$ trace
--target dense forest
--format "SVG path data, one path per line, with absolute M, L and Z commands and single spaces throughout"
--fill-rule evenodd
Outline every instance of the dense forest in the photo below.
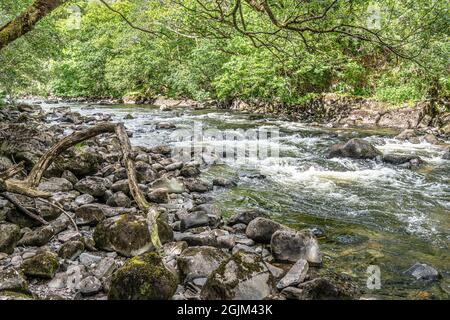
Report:
M 290 106 L 301 103 L 322 92 L 331 92 L 343 95 L 368 97 L 396 104 L 421 100 L 433 97 L 448 97 L 450 90 L 448 55 L 450 46 L 449 37 L 448 2 L 444 0 L 399 1 L 387 0 L 374 1 L 330 0 L 314 1 L 280 0 L 263 1 L 249 0 L 208 1 L 204 0 L 161 0 L 109 1 L 46 1 L 58 3 L 58 7 L 37 23 L 34 29 L 0 51 L 0 95 L 14 97 L 23 95 L 77 97 L 95 97 L 152 96 L 162 94 L 172 97 L 184 97 L 199 100 L 213 99 L 225 102 L 235 99 L 268 101 Z M 1 0 L 0 5 L 0 25 L 6 24 L 27 8 L 33 0 Z

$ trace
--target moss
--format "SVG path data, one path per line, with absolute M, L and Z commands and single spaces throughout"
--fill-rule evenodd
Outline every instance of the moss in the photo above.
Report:
M 45 278 L 49 279 L 53 278 L 55 274 L 59 267 L 59 263 L 56 254 L 47 251 L 36 255 L 29 259 L 24 261 L 21 267 L 24 274 L 31 277 L 41 278 Z
M 233 299 L 235 294 L 234 290 L 238 285 L 239 283 L 249 279 L 259 273 L 264 272 L 264 265 L 262 264 L 262 260 L 259 256 L 242 252 L 238 252 L 228 259 L 223 262 L 210 276 L 202 291 L 202 296 L 207 299 Z M 229 276 L 231 270 L 234 275 L 231 279 Z
M 127 214 L 105 220 L 97 226 L 94 232 L 94 239 L 96 247 L 100 249 L 113 250 L 125 256 L 131 257 L 136 254 L 140 254 L 153 248 L 152 247 L 150 234 L 145 217 Z
M 9 291 L 1 291 L 0 294 L 0 300 L 34 300 L 34 297 L 31 295 L 25 293 Z
M 112 276 L 111 287 L 108 295 L 108 299 L 113 300 L 166 300 L 171 298 L 175 292 L 178 284 L 177 278 L 165 267 L 160 256 L 156 253 L 148 253 L 141 256 L 135 257 L 131 259 L 121 268 L 116 271 Z

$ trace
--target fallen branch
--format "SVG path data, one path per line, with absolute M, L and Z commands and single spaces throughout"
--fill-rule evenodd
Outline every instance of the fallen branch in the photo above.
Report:
M 23 195 L 34 198 L 39 198 L 45 202 L 61 211 L 68 217 L 78 232 L 76 224 L 67 212 L 57 205 L 45 199 L 51 198 L 51 194 L 37 189 L 38 186 L 45 172 L 48 168 L 63 152 L 79 143 L 104 133 L 115 133 L 119 140 L 123 157 L 123 161 L 127 174 L 130 191 L 139 208 L 142 212 L 146 213 L 151 235 L 151 240 L 156 249 L 160 249 L 162 245 L 159 237 L 158 226 L 159 213 L 151 204 L 147 202 L 144 195 L 139 187 L 136 175 L 131 144 L 123 124 L 107 123 L 102 123 L 87 129 L 73 133 L 64 138 L 51 147 L 38 161 L 24 180 L 15 180 L 10 178 L 23 169 L 23 164 L 17 165 L 0 174 L 0 190 Z M 18 208 L 19 211 L 34 219 L 44 224 L 49 224 L 41 217 L 36 215 L 25 208 L 14 198 L 4 193 L 0 196 L 2 196 Z
M 44 225 L 46 225 L 50 224 L 41 217 L 31 212 L 20 204 L 12 195 L 8 195 L 7 193 L 0 193 L 0 196 L 4 198 L 10 202 L 12 204 L 21 212 L 34 220 L 38 221 L 39 222 Z

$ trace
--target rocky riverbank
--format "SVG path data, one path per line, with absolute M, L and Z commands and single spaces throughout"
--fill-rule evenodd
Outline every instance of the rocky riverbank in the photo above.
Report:
M 133 151 L 139 185 L 149 201 L 155 205 L 169 228 L 158 231 L 163 245 L 160 253 L 153 247 L 146 217 L 140 213 L 130 193 L 125 169 L 120 162 L 121 156 L 117 138 L 113 135 L 105 134 L 69 150 L 47 170 L 45 178 L 39 185 L 39 190 L 52 193 L 51 200 L 59 204 L 67 215 L 46 201 L 15 195 L 16 199 L 25 207 L 50 223 L 43 226 L 28 217 L 4 198 L 0 199 L 0 299 L 314 299 L 329 298 L 350 299 L 359 297 L 360 290 L 350 277 L 328 271 L 322 264 L 322 255 L 314 230 L 293 230 L 271 220 L 266 213 L 258 210 L 242 210 L 225 222 L 220 210 L 206 193 L 214 188 L 225 188 L 233 185 L 233 181 L 218 177 L 211 183 L 200 178 L 204 163 L 182 163 L 171 157 L 171 149 L 166 146 L 151 148 L 136 147 Z M 13 162 L 24 161 L 28 172 L 44 152 L 57 141 L 72 131 L 110 120 L 110 116 L 99 113 L 91 117 L 84 117 L 65 108 L 56 108 L 47 113 L 35 106 L 4 107 L 0 112 L 1 156 L 1 171 L 13 166 Z M 22 172 L 16 178 L 23 178 Z M 70 221 L 75 221 L 77 228 Z

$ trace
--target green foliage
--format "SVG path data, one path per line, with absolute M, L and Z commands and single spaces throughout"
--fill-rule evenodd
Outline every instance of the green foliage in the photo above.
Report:
M 148 96 L 163 94 L 173 97 L 187 97 L 199 100 L 214 99 L 229 101 L 236 98 L 280 103 L 290 105 L 301 103 L 313 96 L 325 92 L 370 97 L 397 104 L 433 96 L 449 97 L 450 93 L 448 54 L 450 50 L 446 1 L 421 0 L 413 3 L 385 0 L 378 1 L 340 2 L 330 10 L 326 19 L 316 19 L 307 25 L 311 28 L 329 28 L 339 23 L 354 24 L 372 22 L 367 15 L 369 5 L 376 3 L 383 13 L 381 30 L 376 30 L 380 36 L 392 38 L 394 44 L 406 37 L 414 37 L 414 41 L 398 47 L 417 54 L 414 62 L 396 57 L 393 53 L 370 42 L 333 33 L 318 34 L 310 32 L 278 31 L 271 21 L 248 6 L 243 6 L 240 19 L 246 23 L 237 24 L 239 28 L 212 18 L 207 14 L 215 14 L 216 1 L 181 0 L 182 7 L 170 1 L 121 0 L 113 2 L 112 7 L 126 17 L 133 25 L 151 32 L 145 32 L 134 29 L 119 15 L 97 1 L 70 1 L 69 6 L 77 6 L 81 14 L 80 29 L 72 28 L 69 23 L 73 17 L 65 6 L 37 25 L 36 30 L 20 39 L 0 53 L 0 96 L 16 96 L 22 94 L 105 97 Z M 330 4 L 331 0 L 304 2 L 299 6 L 297 0 L 273 0 L 272 5 L 276 17 L 312 14 L 319 15 Z M 6 0 L 0 4 L 0 15 L 8 21 L 31 2 Z M 401 19 L 391 19 L 386 7 L 395 8 L 390 13 L 401 15 Z M 427 29 L 416 29 L 424 20 L 429 22 Z M 249 37 L 245 32 L 254 33 L 255 37 Z

